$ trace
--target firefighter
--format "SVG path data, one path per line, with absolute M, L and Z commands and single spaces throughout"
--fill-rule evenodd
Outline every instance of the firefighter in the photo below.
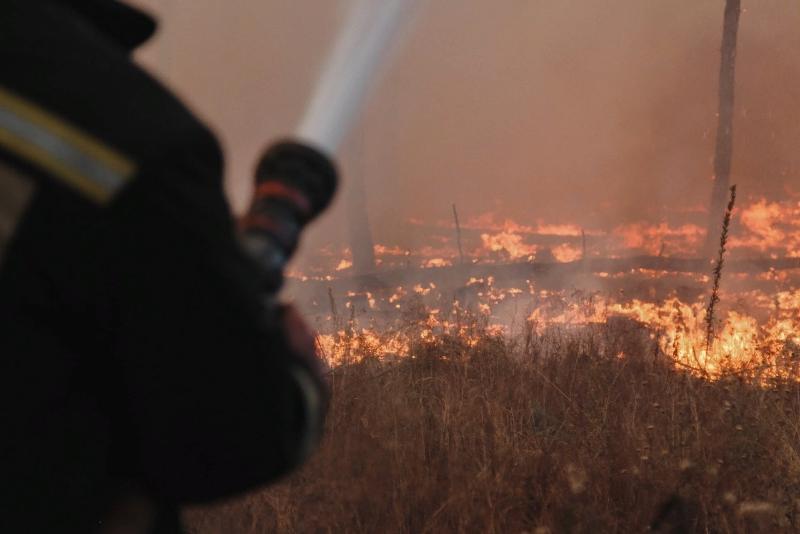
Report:
M 320 435 L 326 388 L 311 336 L 293 309 L 266 307 L 263 267 L 241 248 L 235 223 L 223 193 L 223 157 L 215 137 L 179 100 L 131 61 L 131 52 L 153 34 L 156 23 L 149 16 L 114 0 L 0 0 L 0 349 L 0 533 L 180 532 L 179 505 L 217 500 L 264 485 L 303 463 Z M 336 173 L 325 157 L 310 149 L 304 155 L 323 173 Z

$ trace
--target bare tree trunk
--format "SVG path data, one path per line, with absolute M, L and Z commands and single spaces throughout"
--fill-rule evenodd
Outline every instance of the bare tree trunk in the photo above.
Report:
M 462 245 L 461 229 L 457 209 L 455 204 L 452 204 L 453 213 L 456 232 L 456 236 L 459 255 L 460 260 L 460 264 L 464 265 L 464 257 Z
M 354 173 L 352 187 L 352 193 L 350 197 L 348 209 L 349 213 L 350 242 L 353 260 L 353 266 L 355 274 L 359 275 L 373 273 L 375 268 L 374 244 L 366 204 L 366 197 L 364 180 L 360 173 Z
M 726 0 L 721 51 L 721 60 L 719 82 L 718 126 L 714 162 L 714 177 L 709 216 L 708 231 L 705 250 L 706 255 L 712 254 L 719 239 L 719 222 L 724 214 L 729 187 L 733 149 L 733 129 L 737 40 L 741 8 L 741 0 Z
M 584 261 L 587 259 L 587 245 L 585 229 L 582 228 L 581 230 L 582 252 L 581 256 L 581 260 Z

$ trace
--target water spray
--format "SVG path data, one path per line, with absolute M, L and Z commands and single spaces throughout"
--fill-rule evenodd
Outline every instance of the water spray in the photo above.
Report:
M 386 59 L 402 27 L 411 17 L 415 0 L 358 0 L 351 9 L 343 29 L 332 49 L 318 83 L 296 133 L 297 138 L 333 155 L 356 119 L 373 80 Z
M 331 160 L 356 119 L 373 80 L 383 64 L 403 23 L 409 19 L 415 0 L 358 0 L 348 15 L 346 23 L 333 48 L 302 120 L 292 139 L 274 144 L 264 153 L 257 167 L 255 194 L 250 208 L 241 225 L 242 242 L 245 248 L 261 265 L 265 274 L 264 291 L 275 295 L 282 285 L 284 268 L 297 246 L 303 227 L 325 209 L 331 201 L 338 181 L 336 169 Z

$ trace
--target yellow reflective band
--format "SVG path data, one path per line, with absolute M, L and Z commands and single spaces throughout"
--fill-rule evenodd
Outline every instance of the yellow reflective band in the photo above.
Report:
M 136 165 L 132 160 L 93 136 L 68 123 L 64 120 L 0 86 L 0 146 L 26 160 L 77 190 L 94 201 L 103 204 L 107 203 L 114 195 L 136 173 Z

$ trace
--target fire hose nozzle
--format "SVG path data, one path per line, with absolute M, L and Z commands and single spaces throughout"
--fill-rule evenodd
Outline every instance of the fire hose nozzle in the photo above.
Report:
M 241 238 L 244 248 L 264 268 L 266 292 L 276 293 L 282 285 L 284 267 L 297 248 L 303 228 L 328 207 L 335 193 L 338 181 L 338 173 L 335 165 L 329 157 L 319 150 L 301 142 L 286 140 L 271 145 L 262 156 L 257 166 L 255 176 L 255 189 L 251 206 L 240 224 Z

